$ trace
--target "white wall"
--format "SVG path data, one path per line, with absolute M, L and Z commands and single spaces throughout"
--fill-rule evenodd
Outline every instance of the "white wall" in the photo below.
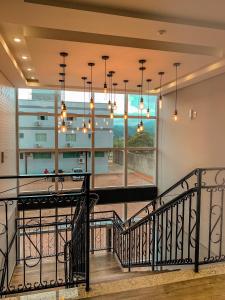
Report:
M 163 103 L 163 107 L 160 112 L 159 121 L 159 137 L 158 146 L 159 150 L 158 157 L 158 182 L 159 192 L 161 192 L 174 183 L 191 170 L 198 167 L 210 167 L 225 166 L 225 140 L 224 136 L 225 126 L 225 74 L 223 74 L 189 87 L 182 89 L 178 91 L 178 109 L 179 119 L 176 123 L 171 118 L 174 108 L 174 93 L 164 96 Z M 191 121 L 188 115 L 189 109 L 193 109 L 197 111 L 197 118 Z
M 4 162 L 0 162 L 0 176 L 7 175 L 16 175 L 17 171 L 16 166 L 16 124 L 15 113 L 16 109 L 15 94 L 15 90 L 0 71 L 0 152 L 4 152 Z M 8 215 L 9 237 L 9 243 L 14 233 L 15 225 L 16 208 L 15 203 L 8 204 Z M 4 232 L 5 218 L 5 210 L 4 206 L 0 201 L 0 248 L 4 251 L 6 244 L 6 236 Z M 4 193 L 1 193 L 8 189 L 16 186 L 16 180 L 0 180 L 0 198 L 16 195 L 16 190 Z M 15 242 L 11 249 L 9 260 L 10 276 L 15 264 Z M 3 262 L 3 257 L 0 253 L 0 270 Z

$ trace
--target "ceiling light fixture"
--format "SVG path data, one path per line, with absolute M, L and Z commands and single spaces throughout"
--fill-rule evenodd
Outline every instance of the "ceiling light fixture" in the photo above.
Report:
M 91 81 L 87 81 L 89 94 L 89 99 L 91 99 L 91 86 L 92 82 Z M 91 127 L 91 120 L 89 117 L 88 125 L 88 129 L 91 129 L 92 125 Z M 92 111 L 91 105 L 91 101 L 90 103 L 90 112 L 89 112 L 91 115 L 91 109 Z
M 124 84 L 124 92 L 125 102 L 126 100 L 127 96 L 126 98 L 127 90 L 127 83 L 130 81 L 126 80 L 123 80 Z M 125 109 L 124 116 L 124 120 L 127 120 L 128 118 L 127 112 Z
M 178 95 L 177 83 L 178 77 L 178 68 L 180 65 L 180 63 L 174 63 L 175 70 L 176 80 L 175 78 L 176 83 L 174 84 L 176 84 L 175 97 L 175 106 L 173 116 L 173 120 L 176 121 L 178 120 L 178 113 L 177 109 Z
M 29 72 L 33 70 L 31 68 L 27 68 L 27 72 L 28 70 Z
M 107 75 L 107 63 L 106 63 L 109 58 L 110 57 L 105 55 L 101 57 L 103 58 L 101 59 L 103 59 L 105 63 L 104 64 L 104 74 L 105 78 L 104 87 L 104 92 L 106 95 L 107 91 L 107 81 L 106 83 Z
M 65 103 L 65 67 L 66 69 L 65 59 L 68 55 L 68 53 L 64 52 L 60 52 L 60 56 L 62 57 L 63 61 L 64 62 L 59 65 L 62 70 L 61 70 L 59 74 L 61 77 L 59 80 L 59 81 L 61 85 L 61 113 L 60 115 L 61 123 L 59 132 L 61 132 L 65 133 L 67 130 L 66 118 L 67 116 L 67 109 Z
M 14 42 L 19 43 L 21 42 L 21 39 L 17 37 L 15 37 L 14 40 Z
M 159 92 L 158 103 L 159 109 L 162 109 L 162 96 L 161 92 L 162 88 L 162 78 L 165 73 L 163 72 L 159 72 L 158 74 L 160 77 L 160 81 Z
M 117 110 L 116 95 L 116 88 L 118 84 L 117 83 L 113 83 L 113 87 L 114 87 L 113 91 L 114 97 L 114 101 L 113 106 L 115 112 Z
M 83 106 L 83 123 L 82 132 L 86 134 L 87 132 L 87 128 L 85 120 L 85 97 L 86 83 L 87 77 L 84 76 L 80 78 L 83 80 L 83 93 L 84 97 Z
M 89 63 L 88 64 L 89 68 L 90 66 L 90 76 L 91 80 L 90 83 L 91 81 L 90 88 L 90 95 L 91 93 L 90 98 L 90 108 L 91 110 L 94 109 L 94 102 L 93 87 L 93 77 L 92 79 L 93 75 L 92 77 L 93 73 L 92 75 L 93 71 L 92 73 L 93 69 L 93 66 L 95 66 L 95 63 L 91 62 Z
M 141 72 L 141 90 L 140 101 L 139 105 L 141 112 L 144 108 L 144 104 L 143 93 L 143 81 L 144 71 L 146 68 L 144 66 L 144 62 L 145 64 L 146 60 L 142 59 L 140 60 L 139 61 L 140 65 L 141 63 L 141 67 L 139 69 Z
M 138 122 L 137 129 L 137 133 L 140 133 L 140 121 L 139 123 L 140 115 L 140 109 L 138 105 Z M 138 84 L 137 87 L 139 91 L 139 97 L 140 99 L 141 91 L 141 84 Z
M 149 120 L 150 117 L 150 84 L 152 80 L 151 79 L 147 79 L 146 81 L 148 86 L 148 104 L 146 116 Z
M 27 56 L 23 55 L 22 58 L 23 60 L 27 60 L 29 58 Z

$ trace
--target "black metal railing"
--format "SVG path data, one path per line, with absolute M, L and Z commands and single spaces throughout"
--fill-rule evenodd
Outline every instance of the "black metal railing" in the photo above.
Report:
M 225 187 L 225 168 L 195 169 L 135 214 L 128 220 L 124 222 L 115 211 L 94 212 L 93 208 L 98 199 L 89 192 L 89 186 L 90 174 L 84 174 L 83 182 L 80 189 L 67 194 L 62 189 L 61 193 L 47 193 L 40 195 L 29 195 L 17 197 L 7 197 L 0 199 L 0 204 L 4 213 L 0 223 L 0 295 L 60 286 L 71 286 L 84 283 L 89 291 L 89 252 L 93 253 L 97 251 L 113 251 L 123 267 L 129 270 L 135 267 L 151 267 L 153 271 L 163 267 L 188 265 L 193 266 L 195 271 L 198 271 L 200 265 L 225 261 L 224 195 Z M 14 261 L 21 275 L 22 274 L 20 282 L 13 282 Z M 29 270 L 36 271 L 37 275 L 32 283 L 30 281 Z M 48 202 L 53 202 L 54 209 L 48 209 Z M 28 209 L 32 209 L 33 215 L 27 215 Z M 19 216 L 14 215 L 19 209 Z M 48 269 L 50 262 L 53 269 Z M 16 259 L 12 257 L 16 252 Z
M 224 214 L 225 168 L 209 168 L 194 170 L 138 212 L 124 223 L 114 211 L 108 212 L 100 212 L 92 214 L 91 225 L 93 222 L 99 226 L 93 226 L 92 238 L 98 237 L 98 250 L 103 249 L 112 249 L 123 267 L 130 269 L 134 267 L 149 266 L 154 270 L 158 267 L 177 265 L 193 265 L 195 271 L 198 271 L 199 265 L 218 262 L 225 261 L 225 241 Z M 112 235 L 111 242 L 107 241 L 105 233 L 99 235 L 100 227 L 102 232 L 106 232 L 106 228 L 110 228 Z M 113 246 L 107 247 L 107 243 Z
M 56 192 L 47 192 L 37 195 L 9 195 L 7 191 L 14 191 L 17 187 L 16 185 L 6 189 L 4 195 L 0 200 L 1 217 L 0 226 L 0 296 L 17 293 L 69 285 L 85 284 L 89 288 L 89 256 L 85 255 L 85 259 L 82 258 L 84 270 L 83 276 L 75 276 L 68 278 L 65 274 L 65 267 L 70 263 L 71 257 L 65 255 L 65 244 L 74 242 L 74 229 L 78 228 L 76 216 L 77 211 L 81 209 L 78 204 L 82 204 L 82 208 L 87 206 L 85 213 L 85 229 L 82 233 L 82 241 L 76 241 L 82 244 L 82 248 L 89 249 L 89 231 L 88 227 L 89 221 L 89 182 L 90 174 L 86 173 L 78 174 L 70 173 L 72 174 L 52 174 L 48 175 L 14 176 L 7 176 L 0 179 L 5 180 L 26 178 L 27 179 L 36 178 L 28 183 L 32 184 L 35 181 L 39 180 L 51 185 L 51 177 L 56 181 L 62 182 L 62 178 L 77 176 L 81 182 L 81 188 L 68 193 L 62 189 Z M 54 209 L 48 209 L 49 201 Z M 92 206 L 96 199 L 93 199 L 90 203 Z M 78 251 L 75 255 L 79 255 Z

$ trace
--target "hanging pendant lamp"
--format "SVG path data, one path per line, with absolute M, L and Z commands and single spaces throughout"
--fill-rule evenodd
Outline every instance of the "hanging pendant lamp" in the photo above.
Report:
M 62 67 L 62 72 L 60 73 L 62 77 L 62 83 L 61 100 L 61 118 L 65 120 L 65 119 L 67 116 L 67 108 L 65 102 L 65 78 L 66 72 L 65 74 L 66 65 L 65 60 L 68 55 L 68 53 L 66 52 L 60 52 L 60 56 L 62 57 L 63 61 L 60 65 L 61 69 Z
M 83 76 L 81 79 L 83 80 L 83 92 L 84 96 L 83 109 L 83 122 L 82 131 L 83 133 L 87 133 L 87 128 L 85 120 L 86 115 L 85 114 L 85 95 L 86 83 L 87 77 Z
M 174 121 L 178 121 L 178 111 L 177 109 L 178 95 L 177 83 L 178 77 L 178 68 L 180 65 L 180 63 L 174 63 L 175 70 L 176 80 L 175 78 L 176 83 L 174 84 L 176 84 L 175 95 L 175 106 L 173 115 L 173 119 Z
M 152 80 L 151 79 L 147 79 L 146 81 L 148 86 L 148 104 L 146 116 L 149 120 L 150 117 L 150 84 Z
M 104 71 L 105 75 L 104 73 L 105 78 L 104 85 L 104 92 L 106 95 L 107 91 L 107 80 L 106 82 L 107 78 L 107 64 L 106 66 L 107 62 L 108 58 L 109 60 L 109 56 L 104 55 L 105 56 L 102 56 L 103 61 L 104 59 Z
M 126 102 L 127 90 L 127 83 L 130 81 L 126 80 L 123 80 L 124 84 L 124 94 L 125 100 Z M 127 112 L 125 109 L 124 116 L 124 120 L 127 120 L 128 118 Z
M 140 107 L 138 107 L 138 122 L 137 129 L 137 133 L 140 133 Z M 141 84 L 137 85 L 137 87 L 139 91 L 139 97 L 140 99 L 141 91 Z
M 91 99 L 91 88 L 92 82 L 91 81 L 87 81 L 88 88 L 89 94 L 89 99 Z M 91 127 L 91 120 L 89 116 L 88 125 L 88 129 L 91 129 L 92 125 Z M 90 109 L 89 114 L 91 114 L 91 106 Z
M 141 67 L 139 69 L 141 72 L 141 93 L 140 98 L 139 107 L 141 111 L 144 109 L 144 105 L 143 92 L 143 81 L 144 71 L 146 68 L 145 69 L 144 65 L 146 62 L 146 60 L 142 59 L 140 60 L 139 61 L 140 65 L 141 63 Z
M 113 91 L 114 97 L 113 108 L 115 112 L 117 110 L 116 95 L 116 88 L 118 84 L 117 83 L 113 83 L 113 89 L 114 87 Z
M 93 73 L 92 75 L 93 68 L 95 65 L 95 63 L 91 62 L 89 63 L 88 64 L 89 68 L 90 66 L 90 80 L 91 84 L 90 86 L 91 90 L 90 93 L 91 91 L 90 104 L 90 108 L 91 110 L 94 109 L 94 102 L 93 87 L 93 79 L 92 77 Z
M 165 73 L 163 72 L 159 72 L 158 74 L 160 77 L 160 81 L 159 92 L 158 103 L 159 109 L 162 109 L 162 96 L 161 92 L 162 86 L 162 78 Z

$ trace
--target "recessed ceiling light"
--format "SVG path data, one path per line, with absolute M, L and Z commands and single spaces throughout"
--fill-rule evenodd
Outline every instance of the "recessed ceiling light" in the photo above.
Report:
M 21 39 L 16 37 L 15 36 L 14 40 L 16 43 L 20 43 L 21 41 Z
M 30 78 L 33 80 L 35 80 L 35 77 L 33 76 Z
M 27 71 L 32 71 L 32 69 L 31 68 L 27 68 Z
M 161 35 L 167 34 L 165 33 L 168 32 L 164 29 L 160 29 L 162 30 L 158 30 L 158 34 Z
M 23 55 L 22 58 L 23 60 L 27 60 L 29 58 L 27 56 Z

